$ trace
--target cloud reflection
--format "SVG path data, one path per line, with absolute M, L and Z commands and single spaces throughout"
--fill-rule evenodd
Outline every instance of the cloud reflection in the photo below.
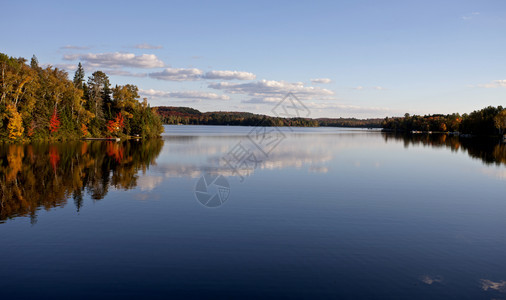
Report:
M 484 168 L 482 169 L 482 173 L 488 176 L 499 179 L 500 180 L 505 180 L 506 182 L 506 169 L 490 167 L 491 168 Z
M 146 176 L 141 176 L 137 181 L 137 185 L 141 190 L 142 191 L 151 191 L 163 181 L 163 177 L 161 176 L 156 176 L 144 175 Z
M 481 287 L 484 291 L 488 291 L 489 289 L 494 290 L 501 292 L 506 293 L 506 281 L 495 282 L 490 280 L 484 279 L 482 279 L 481 282 Z
M 168 151 L 174 156 L 161 158 L 157 163 L 156 170 L 166 178 L 178 178 L 183 177 L 198 178 L 205 172 L 218 175 L 244 177 L 251 176 L 257 170 L 272 170 L 290 168 L 305 169 L 312 173 L 326 173 L 330 170 L 327 165 L 333 158 L 333 147 L 321 147 L 324 142 L 315 144 L 315 136 L 293 136 L 285 140 L 266 156 L 253 147 L 249 149 L 255 153 L 259 163 L 255 166 L 245 164 L 233 170 L 222 158 L 240 141 L 247 143 L 246 136 L 208 136 L 200 138 L 166 137 Z M 300 148 L 300 144 L 308 145 Z
M 420 277 L 420 280 L 424 283 L 428 285 L 431 285 L 435 283 L 442 283 L 442 281 L 443 281 L 441 276 L 434 276 L 424 275 Z

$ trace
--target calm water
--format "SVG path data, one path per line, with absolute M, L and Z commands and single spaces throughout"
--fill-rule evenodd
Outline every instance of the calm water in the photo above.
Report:
M 66 298 L 82 299 L 119 297 L 131 299 L 180 297 L 235 298 L 286 297 L 293 298 L 325 297 L 358 298 L 415 298 L 506 299 L 506 146 L 484 141 L 473 141 L 444 136 L 397 136 L 376 131 L 327 128 L 286 128 L 276 131 L 239 127 L 168 126 L 162 140 L 122 142 L 81 142 L 62 144 L 0 145 L 0 272 L 1 299 Z

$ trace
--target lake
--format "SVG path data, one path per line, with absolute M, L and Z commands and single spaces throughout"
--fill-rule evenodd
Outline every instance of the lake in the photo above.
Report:
M 405 136 L 365 129 L 207 126 L 166 126 L 162 139 L 118 142 L 86 141 L 57 144 L 0 145 L 1 208 L 0 213 L 0 292 L 5 299 L 62 298 L 80 299 L 121 297 L 126 299 L 207 298 L 340 298 L 479 299 L 506 298 L 506 145 L 486 140 L 461 139 L 445 135 L 417 135 Z

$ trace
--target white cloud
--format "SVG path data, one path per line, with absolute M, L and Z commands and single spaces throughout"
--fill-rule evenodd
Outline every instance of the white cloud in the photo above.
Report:
M 301 82 L 292 83 L 283 81 L 276 81 L 260 80 L 260 81 L 245 83 L 231 83 L 227 82 L 213 83 L 208 86 L 211 88 L 221 90 L 234 94 L 245 94 L 253 97 L 253 99 L 258 98 L 262 99 L 265 101 L 273 101 L 273 97 L 279 100 L 290 92 L 296 95 L 300 99 L 311 99 L 315 98 L 324 99 L 328 99 L 335 94 L 330 90 L 318 87 L 306 86 Z
M 147 75 L 147 73 L 134 73 L 127 71 L 115 69 L 111 70 L 104 70 L 104 72 L 108 75 L 126 76 L 131 77 L 146 77 Z
M 254 97 L 247 100 L 243 100 L 242 103 L 265 104 L 266 103 L 277 103 L 283 99 L 283 97 Z
M 65 46 L 60 47 L 60 49 L 73 50 L 83 50 L 90 49 L 90 47 L 86 46 L 67 45 Z
M 144 43 L 140 44 L 136 44 L 134 47 L 134 48 L 139 49 L 160 49 L 164 48 L 160 45 L 152 45 L 147 43 Z
M 473 12 L 470 14 L 468 14 L 461 17 L 461 19 L 466 20 L 470 20 L 479 15 L 480 15 L 480 12 Z
M 171 81 L 193 81 L 203 79 L 239 80 L 251 80 L 257 78 L 253 73 L 238 71 L 210 71 L 205 73 L 201 70 L 196 68 L 167 68 L 162 71 L 150 73 L 149 76 L 157 79 Z
M 387 89 L 381 86 L 367 87 L 362 86 L 358 86 L 353 88 L 355 90 L 361 91 L 368 90 L 376 90 L 380 91 L 387 90 Z
M 357 114 L 378 113 L 386 113 L 392 110 L 388 108 L 378 107 L 368 107 L 348 104 L 338 103 L 324 103 L 308 102 L 304 102 L 304 105 L 308 108 L 314 110 L 335 110 L 341 112 L 353 113 Z
M 77 65 L 73 64 L 56 64 L 52 66 L 55 68 L 56 68 L 68 71 L 75 71 L 77 69 Z M 43 65 L 43 67 L 50 66 L 48 65 Z
M 318 78 L 314 79 L 311 79 L 311 82 L 314 84 L 327 84 L 332 82 L 333 81 L 329 78 Z
M 172 92 L 156 90 L 153 89 L 145 90 L 140 89 L 140 93 L 141 95 L 153 97 L 158 98 L 172 98 L 191 99 L 195 99 L 218 100 L 228 100 L 231 98 L 226 95 L 220 95 L 215 93 L 211 93 L 196 91 L 180 91 Z
M 125 53 L 116 52 L 112 53 L 99 53 L 77 54 L 64 55 L 63 60 L 79 60 L 84 62 L 88 66 L 94 68 L 112 68 L 114 69 L 123 67 L 142 68 L 154 68 L 163 67 L 164 63 L 153 54 L 148 54 L 136 55 L 132 53 Z
M 185 69 L 183 68 L 167 68 L 160 72 L 149 73 L 150 77 L 161 80 L 174 81 L 193 81 L 199 79 L 203 73 L 201 70 L 194 68 Z
M 506 87 L 506 80 L 495 80 L 490 83 L 485 84 L 481 84 L 477 85 L 477 87 L 486 88 L 493 88 Z
M 256 79 L 256 75 L 252 73 L 248 72 L 238 71 L 208 71 L 202 78 L 209 79 L 234 80 L 234 79 L 238 80 L 252 80 Z
M 392 109 L 385 107 L 362 106 L 343 103 L 336 103 L 335 100 L 327 100 L 313 101 L 304 99 L 303 104 L 309 112 L 309 115 L 323 115 L 342 116 L 342 115 L 364 116 L 386 115 L 393 113 Z M 260 104 L 275 105 L 283 101 L 284 97 L 254 97 L 248 100 L 243 100 L 242 103 L 253 104 Z

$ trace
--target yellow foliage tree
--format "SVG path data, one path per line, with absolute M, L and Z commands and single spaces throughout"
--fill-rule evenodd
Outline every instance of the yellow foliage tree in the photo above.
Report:
M 497 129 L 499 129 L 502 134 L 504 134 L 506 129 L 506 109 L 498 113 L 498 114 L 494 119 L 495 125 Z
M 8 124 L 9 139 L 13 140 L 17 140 L 18 139 L 23 135 L 24 129 L 22 123 L 22 119 L 21 115 L 13 105 L 8 105 L 7 107 L 9 123 Z

